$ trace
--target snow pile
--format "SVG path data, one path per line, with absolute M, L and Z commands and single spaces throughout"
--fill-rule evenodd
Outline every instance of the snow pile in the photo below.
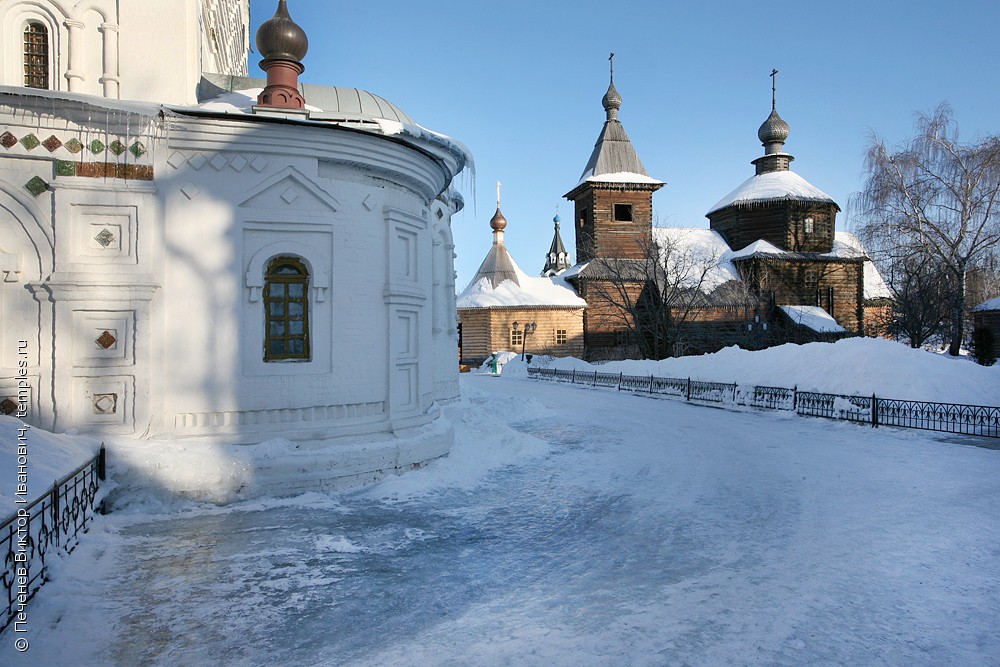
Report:
M 817 306 L 786 306 L 782 305 L 781 309 L 792 321 L 799 325 L 820 333 L 842 333 L 846 331 L 835 319 L 822 308 Z
M 54 482 L 62 478 L 98 453 L 102 441 L 98 437 L 66 435 L 57 435 L 29 426 L 21 432 L 26 425 L 14 417 L 0 416 L 0 520 L 13 513 L 18 479 L 18 456 L 19 434 L 24 433 L 20 443 L 26 446 L 27 489 L 21 499 L 31 501 L 51 489 Z
M 934 354 L 882 339 L 850 338 L 833 343 L 788 344 L 758 351 L 745 351 L 734 346 L 709 355 L 681 357 L 657 361 L 639 360 L 612 362 L 598 366 L 573 358 L 553 360 L 549 365 L 558 368 L 608 372 L 622 372 L 629 375 L 689 378 L 706 381 L 737 382 L 742 385 L 774 386 L 829 393 L 867 396 L 875 393 L 878 397 L 976 405 L 1000 406 L 1000 366 L 983 367 L 965 360 Z M 540 358 L 536 363 L 545 364 Z
M 392 448 L 401 446 L 396 438 L 360 443 L 346 443 L 341 440 L 295 442 L 279 438 L 252 445 L 222 445 L 190 440 L 143 440 L 118 436 L 107 438 L 110 498 L 116 514 L 166 514 L 198 504 L 224 504 L 245 500 L 241 505 L 278 502 L 266 499 L 303 494 L 306 488 L 318 488 L 314 478 L 334 468 L 366 470 L 373 457 L 384 457 L 388 468 L 406 456 Z M 412 437 L 424 449 L 422 437 L 435 445 L 451 441 L 455 434 L 464 446 L 429 464 L 436 472 L 433 485 L 460 486 L 471 485 L 493 469 L 544 453 L 547 447 L 541 440 L 520 434 L 508 427 L 499 415 L 517 414 L 526 419 L 546 415 L 550 412 L 535 400 L 505 399 L 491 402 L 477 390 L 469 390 L 460 402 L 445 408 L 445 417 Z M 101 438 L 49 433 L 30 426 L 28 433 L 28 500 L 32 500 L 50 489 L 53 483 L 95 455 L 101 445 Z M 17 467 L 17 433 L 22 421 L 0 416 L 0 519 L 14 513 Z M 396 494 L 433 484 L 419 478 L 411 482 L 385 482 Z M 512 376 L 527 376 L 526 365 L 513 353 L 509 353 Z M 329 543 L 328 548 L 349 553 L 350 545 Z M 325 484 L 328 490 L 342 488 L 334 484 Z
M 379 498 L 408 499 L 444 489 L 474 489 L 491 472 L 504 467 L 518 464 L 548 454 L 550 444 L 536 437 L 518 432 L 509 426 L 513 416 L 524 421 L 552 416 L 552 412 L 536 399 L 495 395 L 464 383 L 462 401 L 445 409 L 445 413 L 455 424 L 455 444 L 448 456 L 432 462 L 423 469 L 384 480 L 364 494 Z
M 787 200 L 817 201 L 835 203 L 829 195 L 814 186 L 793 171 L 776 171 L 753 176 L 747 180 L 714 205 L 707 213 L 710 214 L 732 205 Z

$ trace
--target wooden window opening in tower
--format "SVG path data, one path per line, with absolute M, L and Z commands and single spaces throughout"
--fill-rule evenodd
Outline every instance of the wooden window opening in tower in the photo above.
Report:
M 48 30 L 41 22 L 33 21 L 28 23 L 24 30 L 23 39 L 24 85 L 30 88 L 49 89 L 49 47 Z

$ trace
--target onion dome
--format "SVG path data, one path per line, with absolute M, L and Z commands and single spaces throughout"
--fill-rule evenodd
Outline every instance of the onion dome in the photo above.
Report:
M 622 98 L 614 85 L 612 80 L 606 93 L 602 99 L 602 103 L 607 115 L 608 120 L 617 119 L 617 115 L 622 103 Z
M 288 13 L 286 0 L 279 0 L 277 9 L 273 17 L 262 23 L 256 34 L 256 44 L 258 51 L 264 60 L 288 60 L 299 62 L 304 58 L 308 49 L 308 40 L 305 31 L 293 21 Z
M 499 206 L 494 216 L 491 218 L 490 223 L 491 228 L 495 231 L 500 231 L 504 230 L 507 225 L 507 221 L 501 212 Z
M 553 219 L 554 224 L 556 229 L 559 229 L 561 221 L 560 215 L 556 214 Z
M 773 107 L 770 115 L 762 124 L 758 130 L 758 137 L 764 146 L 770 144 L 779 143 L 783 144 L 787 140 L 790 130 L 789 125 L 779 116 Z

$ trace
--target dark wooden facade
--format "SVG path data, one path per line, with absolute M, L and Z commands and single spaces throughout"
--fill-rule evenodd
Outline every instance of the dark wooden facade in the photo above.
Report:
M 652 194 L 660 185 L 603 183 L 586 181 L 565 196 L 575 203 L 575 221 L 577 262 L 586 262 L 598 258 L 641 259 L 645 257 L 652 242 L 651 236 L 652 222 Z
M 833 244 L 837 205 L 831 202 L 806 202 L 790 200 L 781 200 L 773 202 L 759 202 L 748 205 L 734 205 L 708 214 L 711 229 L 720 233 L 733 250 L 740 250 L 758 240 L 764 240 L 781 249 L 796 252 L 830 253 Z
M 863 258 L 849 258 L 766 256 L 755 256 L 737 262 L 741 274 L 750 285 L 753 292 L 761 296 L 763 308 L 769 300 L 776 305 L 803 306 L 817 306 L 823 308 L 843 327 L 851 334 L 864 334 Z
M 973 323 L 974 327 L 980 327 L 988 329 L 993 333 L 994 341 L 1000 342 L 1000 310 L 979 310 L 973 312 Z

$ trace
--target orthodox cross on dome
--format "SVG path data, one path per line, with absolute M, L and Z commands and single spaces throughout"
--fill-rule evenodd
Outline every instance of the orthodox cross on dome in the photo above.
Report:
M 497 205 L 498 209 L 499 209 L 501 201 L 501 182 L 498 178 L 497 185 Z
M 771 76 L 772 80 L 772 111 L 776 110 L 776 76 L 778 73 L 777 69 L 772 68 Z
M 613 59 L 615 55 L 614 52 L 610 52 L 609 58 L 610 74 L 610 80 L 613 84 Z

